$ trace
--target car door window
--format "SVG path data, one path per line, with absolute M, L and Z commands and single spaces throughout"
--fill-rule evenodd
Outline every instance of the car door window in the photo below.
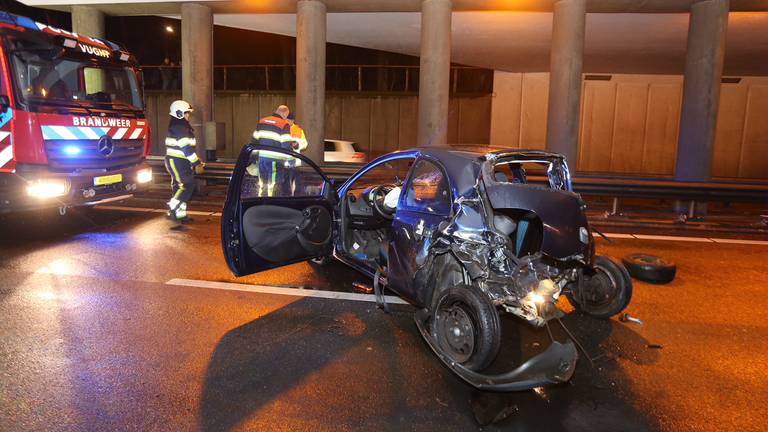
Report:
M 350 189 L 361 189 L 367 187 L 388 184 L 400 185 L 405 177 L 414 159 L 411 157 L 406 158 L 394 159 L 378 164 L 367 171 L 354 182 Z
M 419 160 L 412 170 L 411 179 L 406 190 L 405 201 L 405 206 L 418 211 L 439 214 L 449 214 L 451 206 L 450 191 L 447 179 L 440 168 L 433 163 L 425 160 Z
M 241 200 L 259 197 L 317 197 L 323 194 L 324 179 L 315 169 L 303 163 L 300 159 L 288 154 L 255 149 L 251 152 L 249 162 L 245 169 L 241 192 Z

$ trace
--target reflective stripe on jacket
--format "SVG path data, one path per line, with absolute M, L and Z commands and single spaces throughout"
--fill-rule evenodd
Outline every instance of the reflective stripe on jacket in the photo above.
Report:
M 195 151 L 196 147 L 196 140 L 194 135 L 194 131 L 190 124 L 184 119 L 178 119 L 172 116 L 169 125 L 168 133 L 165 140 L 166 151 L 166 155 L 172 157 L 186 159 L 194 166 L 201 162 Z
M 253 142 L 258 144 L 290 149 L 290 142 L 294 141 L 290 134 L 290 124 L 284 119 L 276 114 L 260 119 L 253 134 Z

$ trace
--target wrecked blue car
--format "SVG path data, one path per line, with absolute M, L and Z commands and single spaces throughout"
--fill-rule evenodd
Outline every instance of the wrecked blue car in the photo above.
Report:
M 501 391 L 521 390 L 568 381 L 575 370 L 578 355 L 574 343 L 553 340 L 548 348 L 507 372 L 499 374 L 483 373 L 497 356 L 502 341 L 500 313 L 509 313 L 531 326 L 541 327 L 563 315 L 556 303 L 565 294 L 576 309 L 598 318 L 609 318 L 626 308 L 632 295 L 632 281 L 623 266 L 611 258 L 595 255 L 594 240 L 584 212 L 586 205 L 573 190 L 567 165 L 562 155 L 536 150 L 505 150 L 483 154 L 439 148 L 419 148 L 386 154 L 370 162 L 337 187 L 310 159 L 288 150 L 247 144 L 240 155 L 229 186 L 221 225 L 223 253 L 233 274 L 240 276 L 310 259 L 336 259 L 371 277 L 379 300 L 384 287 L 417 307 L 415 318 L 418 329 L 439 359 L 461 378 L 477 388 Z M 258 172 L 271 167 L 268 176 Z

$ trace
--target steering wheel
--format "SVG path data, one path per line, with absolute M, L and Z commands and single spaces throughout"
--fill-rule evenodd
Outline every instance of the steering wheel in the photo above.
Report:
M 392 220 L 396 209 L 390 209 L 384 205 L 384 200 L 386 196 L 395 186 L 390 184 L 385 184 L 374 187 L 370 192 L 370 199 L 373 206 L 379 215 L 386 219 Z

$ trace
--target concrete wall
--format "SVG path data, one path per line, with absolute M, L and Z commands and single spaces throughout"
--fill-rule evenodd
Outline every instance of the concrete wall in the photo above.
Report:
M 417 118 L 417 97 L 412 95 L 389 95 L 385 96 L 340 94 L 329 93 L 326 98 L 326 111 L 325 134 L 327 138 L 347 140 L 357 142 L 362 150 L 373 156 L 400 149 L 404 149 L 416 146 Z M 291 94 L 253 92 L 249 93 L 235 92 L 216 92 L 214 103 L 214 121 L 225 123 L 226 142 L 217 149 L 217 157 L 234 158 L 245 143 L 249 141 L 258 119 L 269 114 L 280 104 L 286 104 L 290 107 L 295 106 L 295 96 Z M 449 105 L 448 142 L 459 145 L 464 144 L 472 148 L 485 149 L 489 142 L 491 102 L 491 96 L 468 97 L 451 97 Z M 178 92 L 153 92 L 146 93 L 147 112 L 153 135 L 152 154 L 164 154 L 164 141 L 168 118 L 167 110 L 171 102 L 181 96 Z
M 672 176 L 674 172 L 682 94 L 683 77 L 668 75 L 635 75 L 613 74 L 609 80 L 584 80 L 582 94 L 578 172 L 652 176 Z M 717 177 L 768 180 L 768 77 L 744 77 L 737 83 L 723 83 L 721 89 L 721 100 L 716 135 L 713 176 Z M 544 148 L 548 89 L 548 73 L 506 73 L 497 71 L 494 76 L 494 88 L 492 120 L 490 138 L 491 148 Z

